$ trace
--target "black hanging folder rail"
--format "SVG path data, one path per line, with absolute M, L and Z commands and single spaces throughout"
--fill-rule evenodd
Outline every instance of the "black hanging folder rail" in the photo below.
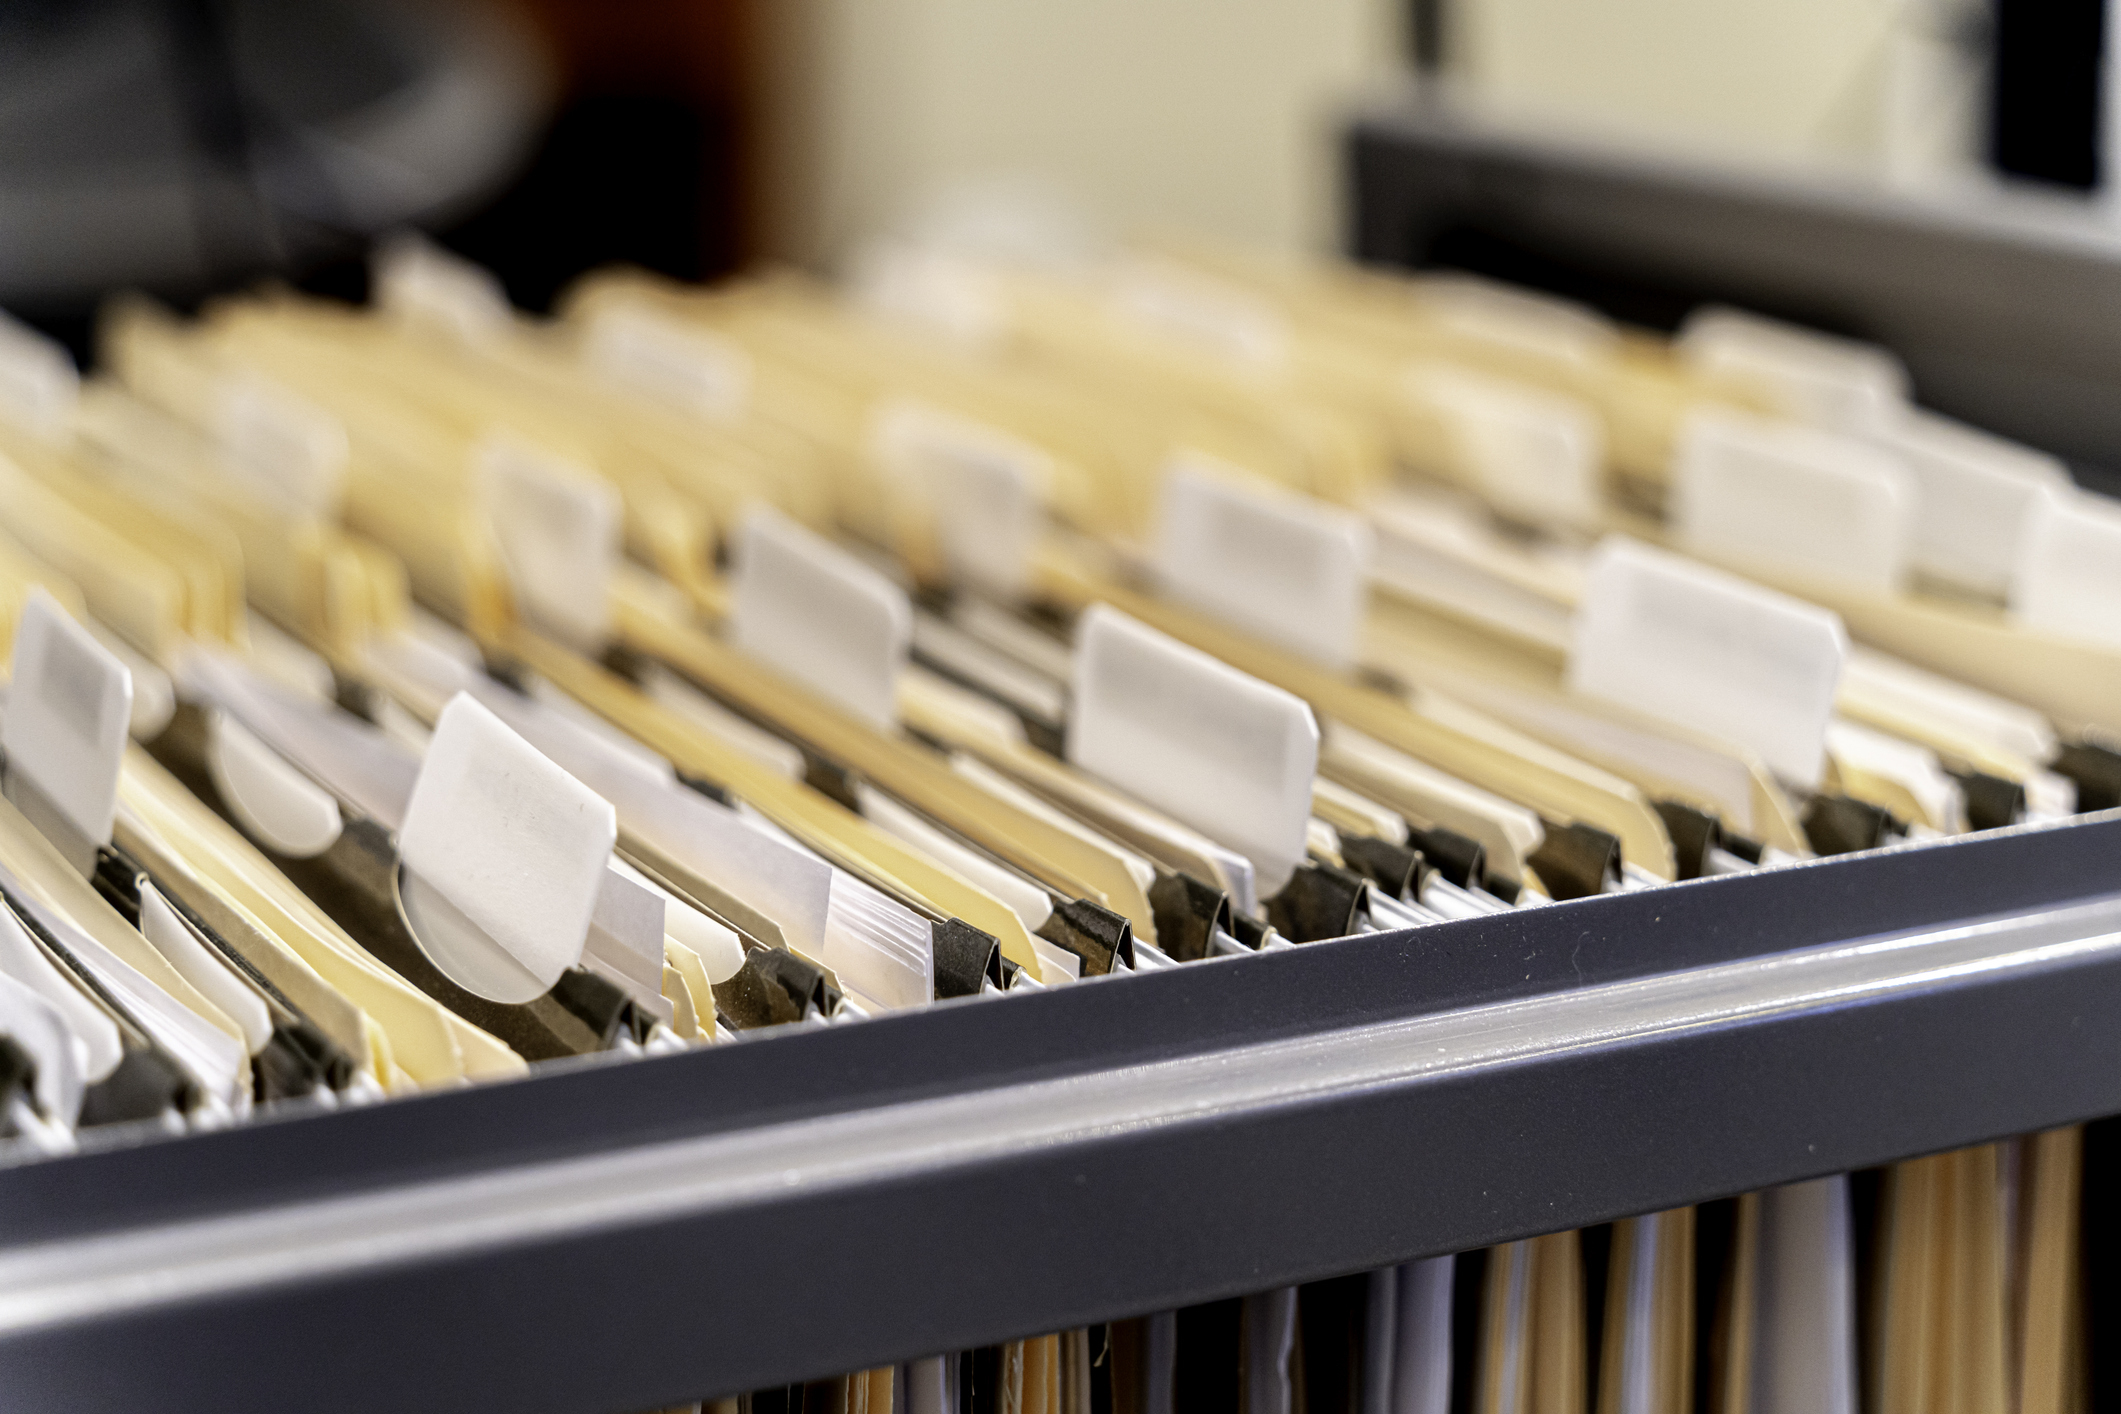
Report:
M 782 1034 L 650 1060 L 561 1062 L 529 1079 L 0 1169 L 0 1402 L 11 1408 L 605 1411 L 654 1407 L 1187 1304 L 1715 1197 L 2121 1111 L 2121 811 L 1564 904 Z

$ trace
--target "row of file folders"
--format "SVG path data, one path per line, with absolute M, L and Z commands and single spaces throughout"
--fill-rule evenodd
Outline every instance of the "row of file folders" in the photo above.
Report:
M 2103 1408 L 2115 1379 L 2110 1350 L 2097 1353 L 2095 1370 L 2053 1343 L 2073 1339 L 2065 1311 L 2041 1309 L 2029 1268 L 2060 1254 L 2011 1247 L 2049 1240 L 2011 1222 L 2014 1186 L 2058 1183 L 2083 1163 L 2091 1191 L 2116 1176 L 2116 1128 L 2111 1122 L 1657 1215 L 824 1380 L 700 1402 L 709 1414 L 877 1414 L 896 1408 L 974 1414 L 1256 1414 L 1271 1411 L 1450 1414 L 1490 1411 Z M 2090 1251 L 2104 1258 L 2081 1299 L 2110 1324 L 2115 1310 L 2115 1223 L 2089 1201 Z M 1961 1343 L 1947 1362 L 1923 1369 L 1904 1335 L 1909 1320 L 1945 1322 Z M 1812 1252 L 1826 1234 L 1859 1256 L 1839 1283 L 1814 1286 Z M 2072 1371 L 2066 1386 L 2042 1385 L 2041 1368 Z M 1942 1274 L 1953 1263 L 1980 1274 L 1971 1283 Z
M 550 321 L 513 312 L 487 274 L 410 239 L 379 252 L 367 308 L 262 291 L 181 319 L 138 300 L 105 310 L 93 379 L 26 327 L 0 326 L 0 626 L 11 666 L 0 730 L 0 1078 L 6 1162 L 59 1162 L 76 1149 L 515 1076 L 549 1060 L 799 1038 L 903 1008 L 970 1003 L 1468 918 L 2113 807 L 2121 786 L 2121 513 L 2040 453 L 1922 410 L 1890 353 L 1720 308 L 1665 340 L 1536 294 L 1456 276 L 1399 277 L 1172 244 L 1060 269 L 884 244 L 838 289 L 783 275 L 703 291 L 624 270 L 585 276 Z M 2089 1395 L 2085 1134 L 2070 1130 L 1506 1247 L 742 1398 L 763 1408 L 1155 1414 L 1186 1407 L 1535 1410 L 2077 1409 Z

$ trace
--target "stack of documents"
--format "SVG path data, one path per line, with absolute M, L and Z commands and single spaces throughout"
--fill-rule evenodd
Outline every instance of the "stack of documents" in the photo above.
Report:
M 181 320 L 140 301 L 107 310 L 94 379 L 24 328 L 0 325 L 0 642 L 11 666 L 0 727 L 0 1135 L 13 1153 L 66 1153 L 101 1125 L 227 1126 L 261 1106 L 330 1109 L 600 1051 L 638 1055 L 1541 906 L 2121 804 L 2121 509 L 2077 489 L 2050 458 L 1920 410 L 1889 353 L 1721 309 L 1660 340 L 1540 295 L 1462 278 L 1400 278 L 1171 244 L 1060 271 L 880 247 L 845 291 L 782 275 L 705 291 L 622 270 L 586 276 L 549 322 L 516 314 L 485 273 L 407 241 L 380 254 L 369 308 L 262 292 Z M 1177 1390 L 1227 1378 L 1251 1411 L 1357 1399 L 1363 1408 L 1522 1410 L 1795 1410 L 2072 1407 L 2082 1391 L 2074 1130 L 1442 1260 L 747 1397 L 851 1407 L 1165 1414 Z

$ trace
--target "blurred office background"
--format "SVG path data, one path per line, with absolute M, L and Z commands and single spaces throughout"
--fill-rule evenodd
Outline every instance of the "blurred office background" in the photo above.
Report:
M 504 0 L 468 5 L 357 0 L 8 0 L 0 6 L 0 302 L 79 335 L 93 298 L 116 285 L 140 285 L 180 300 L 276 272 L 351 291 L 365 240 L 397 224 L 422 224 L 500 272 L 515 297 L 535 309 L 583 267 L 618 259 L 700 279 L 772 259 L 828 267 L 865 236 L 980 191 L 1038 188 L 1112 231 L 1166 226 L 1288 249 L 1333 247 L 1343 231 L 1339 127 L 1351 104 L 1418 85 L 1421 98 L 1501 124 L 1763 170 L 1800 171 L 1901 189 L 2037 182 L 2094 205 L 2104 184 L 2103 7 L 2088 0 L 1280 0 Z

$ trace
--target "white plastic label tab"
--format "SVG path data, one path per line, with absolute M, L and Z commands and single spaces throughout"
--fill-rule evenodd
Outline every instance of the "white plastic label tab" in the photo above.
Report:
M 1177 597 L 1236 626 L 1339 670 L 1354 661 L 1366 603 L 1366 585 L 1372 549 L 1371 530 L 1359 517 L 1304 496 L 1247 481 L 1243 473 L 1200 456 L 1181 453 L 1164 472 L 1156 565 L 1165 587 Z
M 2026 521 L 2043 490 L 2066 490 L 2073 483 L 2060 460 L 1925 411 L 1912 410 L 1905 424 L 1882 440 L 1901 456 L 1915 479 L 1917 491 L 1911 556 L 1914 569 L 1959 587 L 2000 598 L 2007 594 Z
M 1827 748 L 1845 782 L 1854 772 L 1877 777 L 1905 789 L 1918 808 L 1917 821 L 1945 831 L 1958 831 L 1964 810 L 1964 794 L 1958 781 L 1946 771 L 1934 751 L 1855 722 L 1836 719 L 1828 725 Z
M 1456 474 L 1479 490 L 1485 499 L 1506 515 L 1536 525 L 1586 525 L 1599 515 L 1605 440 L 1598 419 L 1583 402 L 1564 395 L 1476 373 L 1454 365 L 1421 362 L 1408 371 L 1405 383 L 1409 399 L 1441 424 Z
M 340 501 L 350 452 L 345 428 L 331 415 L 288 390 L 252 375 L 233 375 L 221 381 L 212 414 L 223 457 L 232 468 L 287 507 L 304 516 L 327 516 L 335 513 Z
M 623 511 L 618 491 L 590 470 L 550 456 L 504 437 L 484 442 L 478 453 L 478 473 L 490 524 L 495 535 L 519 612 L 528 620 L 581 648 L 599 648 L 609 632 L 610 579 L 620 554 Z
M 1778 776 L 1797 785 L 1815 786 L 1821 777 L 1826 729 L 1848 648 L 1838 615 L 1708 567 L 1620 537 L 1605 540 L 1593 555 L 1575 625 L 1567 677 L 1571 690 L 1749 749 Z
M 248 833 L 277 853 L 297 860 L 319 856 L 335 842 L 343 829 L 342 814 L 334 797 L 225 711 L 212 712 L 206 752 L 209 775 L 232 815 Z
M 107 1078 L 125 1056 L 120 1030 L 107 1011 L 74 981 L 62 974 L 46 954 L 39 950 L 11 912 L 0 907 L 0 973 L 27 987 L 60 1013 L 69 1032 L 80 1041 L 84 1051 L 83 1066 L 86 1080 L 91 1083 Z
M 2040 495 L 2027 516 L 2009 602 L 2017 622 L 2035 630 L 2121 647 L 2121 503 L 2089 493 L 2070 491 Z
M 731 639 L 738 648 L 868 723 L 887 728 L 896 718 L 896 690 L 910 644 L 912 615 L 906 592 L 866 565 L 773 510 L 762 508 L 750 512 L 739 527 L 730 624 Z
M 1453 273 L 1422 278 L 1419 282 L 1421 310 L 1447 334 L 1505 353 L 1545 363 L 1585 368 L 1611 356 L 1619 344 L 1618 331 L 1611 323 L 1585 305 L 1479 277 Z
M 992 347 L 1007 333 L 1008 319 L 1004 296 L 995 279 L 973 259 L 900 240 L 885 239 L 866 244 L 854 257 L 849 282 L 855 303 L 871 314 L 933 333 L 970 348 Z
M 740 416 L 750 402 L 754 371 L 751 358 L 741 347 L 722 337 L 686 325 L 644 309 L 608 306 L 593 314 L 583 344 L 583 356 L 590 367 L 607 380 L 705 418 L 725 421 Z
M 1065 744 L 1070 763 L 1105 779 L 1247 857 L 1255 869 L 1259 898 L 1279 892 L 1304 857 L 1319 743 L 1318 725 L 1304 701 L 1174 640 L 1105 605 L 1095 605 L 1078 622 L 1073 674 L 1073 707 Z
M 915 401 L 891 400 L 878 409 L 871 440 L 877 461 L 912 503 L 925 508 L 931 516 L 944 562 L 953 577 L 1006 598 L 1020 593 L 1043 518 L 1043 505 L 1053 480 L 1052 458 L 1044 451 L 1002 431 Z
M 179 974 L 241 1030 L 248 1053 L 256 1055 L 270 1042 L 274 1026 L 264 999 L 225 962 L 209 950 L 205 942 L 151 884 L 140 888 L 139 931 L 152 947 L 177 970 Z
M 1875 593 L 1893 593 L 1902 583 L 1911 541 L 1916 497 L 1911 475 L 1897 457 L 1870 444 L 1801 426 L 1716 410 L 1697 412 L 1682 426 L 1675 455 L 1670 514 L 1680 545 L 1692 555 L 1840 583 Z
M 38 806 L 49 807 L 90 846 L 106 844 L 111 838 L 119 774 L 128 734 L 133 689 L 126 667 L 40 587 L 25 601 L 15 633 L 10 684 L 0 742 L 6 750 L 10 799 L 18 777 L 35 787 Z
M 621 862 L 615 859 L 603 878 L 584 949 L 586 963 L 604 973 L 634 995 L 638 1003 L 652 1013 L 667 1019 L 669 1011 L 661 993 L 666 915 L 666 896 Z
M 544 757 L 471 697 L 459 693 L 444 707 L 422 766 L 399 841 L 404 910 L 423 953 L 451 980 L 482 997 L 508 1003 L 528 1002 L 543 994 L 581 959 L 617 833 L 613 807 Z
M 40 436 L 53 436 L 65 425 L 78 396 L 80 377 L 70 356 L 62 345 L 0 312 L 0 416 Z
M 1872 433 L 1887 430 L 1903 416 L 1909 398 L 1909 377 L 1903 364 L 1885 349 L 1724 307 L 1708 307 L 1691 314 L 1675 340 L 1676 351 L 1687 364 L 1706 375 L 1733 379 L 1769 394 L 1784 413 L 1815 425 L 1849 433 Z
M 1114 279 L 1113 302 L 1124 318 L 1144 328 L 1242 365 L 1269 370 L 1280 370 L 1288 362 L 1290 337 L 1285 321 L 1277 311 L 1248 292 L 1184 268 L 1157 261 L 1136 259 L 1124 263 Z
M 0 1033 L 23 1047 L 35 1063 L 34 1092 L 38 1106 L 49 1117 L 69 1128 L 76 1124 L 83 1095 L 86 1048 L 68 1029 L 64 1018 L 48 1001 L 24 984 L 0 972 Z
M 459 338 L 472 343 L 487 341 L 505 330 L 512 318 L 512 310 L 500 281 L 490 272 L 447 251 L 415 232 L 402 232 L 382 242 L 373 260 L 374 303 L 393 314 L 438 326 Z

